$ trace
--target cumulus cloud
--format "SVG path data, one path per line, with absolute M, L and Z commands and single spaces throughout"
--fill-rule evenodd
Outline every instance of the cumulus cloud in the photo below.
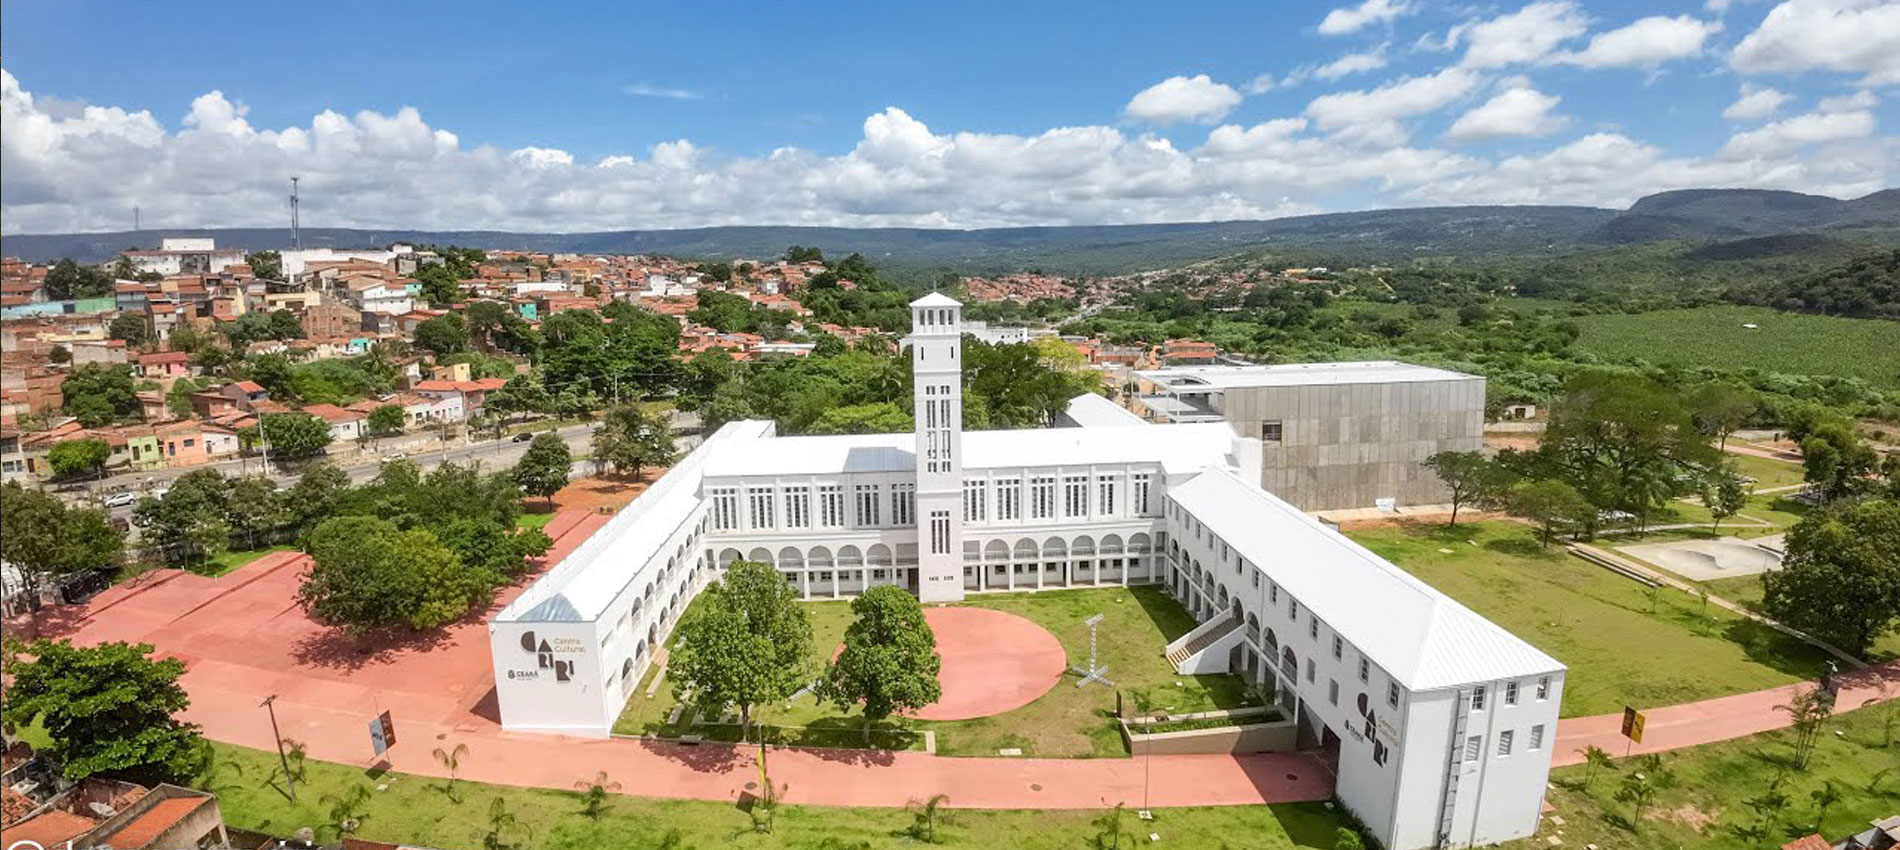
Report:
M 1383 68 L 1387 63 L 1384 55 L 1385 45 L 1370 51 L 1348 54 L 1320 66 L 1312 71 L 1312 76 L 1326 80 L 1333 80 L 1345 76 Z
M 1165 125 L 1189 121 L 1212 124 L 1225 117 L 1241 100 L 1241 94 L 1231 87 L 1214 81 L 1206 73 L 1192 77 L 1175 76 L 1154 85 L 1136 94 L 1123 109 L 1129 119 L 1160 125 Z
M 1900 85 L 1900 4 L 1887 0 L 1786 0 L 1770 10 L 1759 27 L 1741 40 L 1730 54 L 1730 66 L 1743 73 L 1790 72 L 1821 70 L 1863 74 L 1866 85 Z
M 1556 61 L 1591 68 L 1614 67 L 1654 67 L 1668 61 L 1700 54 L 1706 40 L 1722 28 L 1718 22 L 1702 20 L 1688 14 L 1674 17 L 1658 16 L 1645 17 L 1623 27 L 1594 35 L 1583 50 L 1554 56 Z
M 1721 115 L 1726 119 L 1738 122 L 1752 122 L 1761 120 L 1772 115 L 1792 97 L 1771 87 L 1758 86 L 1745 82 L 1741 86 L 1737 100 L 1725 109 Z
M 1318 32 L 1327 35 L 1338 35 L 1352 33 L 1370 25 L 1388 22 L 1410 10 L 1410 4 L 1404 0 L 1365 0 L 1357 5 L 1332 9 L 1318 25 Z
M 305 226 L 563 231 L 773 224 L 847 226 L 973 227 L 1249 219 L 1349 208 L 1430 203 L 1571 203 L 1615 205 L 1661 188 L 1751 185 L 1856 196 L 1891 184 L 1896 143 L 1864 136 L 1875 96 L 1864 92 L 1828 99 L 1805 121 L 1752 137 L 1737 137 L 1720 156 L 1672 156 L 1633 138 L 1601 134 L 1503 161 L 1406 141 L 1399 121 L 1456 103 L 1483 83 L 1476 72 L 1458 68 L 1316 99 L 1302 115 L 1213 127 L 1202 140 L 1171 141 L 1113 126 L 1060 127 L 1026 135 L 943 131 L 894 106 L 866 116 L 856 144 L 833 153 L 784 146 L 760 156 L 733 157 L 684 139 L 582 157 L 552 144 L 506 149 L 464 141 L 409 107 L 390 113 L 325 110 L 296 126 L 255 127 L 243 104 L 209 91 L 164 123 L 150 113 L 37 96 L 0 68 L 0 220 L 7 233 L 122 230 L 129 208 L 139 204 L 152 228 L 269 226 L 283 222 L 285 178 L 302 174 Z M 1530 85 L 1511 79 L 1497 95 Z
M 1524 81 L 1507 87 L 1483 104 L 1466 112 L 1455 121 L 1446 133 L 1446 138 L 1451 141 L 1466 142 L 1518 137 L 1536 137 L 1548 135 L 1561 128 L 1566 120 L 1551 113 L 1562 98 L 1540 92 Z
M 1490 68 L 1543 61 L 1562 44 L 1585 33 L 1588 27 L 1586 17 L 1570 0 L 1542 0 L 1527 5 L 1517 11 L 1486 20 L 1472 22 L 1453 29 L 1443 42 L 1450 47 L 1462 42 L 1466 46 L 1462 64 L 1474 68 Z

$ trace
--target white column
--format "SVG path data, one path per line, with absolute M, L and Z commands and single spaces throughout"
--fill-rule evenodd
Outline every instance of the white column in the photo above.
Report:
M 915 511 L 918 545 L 918 595 L 924 601 L 954 601 L 964 598 L 962 567 L 962 496 L 961 303 L 937 292 L 911 302 L 913 325 L 910 341 L 913 373 L 913 399 L 916 470 Z

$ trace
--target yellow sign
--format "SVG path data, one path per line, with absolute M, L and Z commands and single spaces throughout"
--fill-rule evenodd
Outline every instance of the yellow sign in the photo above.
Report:
M 1645 719 L 1644 715 L 1631 707 L 1626 707 L 1623 716 L 1621 728 L 1621 734 L 1635 744 L 1642 742 Z

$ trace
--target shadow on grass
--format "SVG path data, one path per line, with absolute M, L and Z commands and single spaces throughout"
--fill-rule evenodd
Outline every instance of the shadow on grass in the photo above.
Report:
M 1809 679 L 1818 675 L 1825 667 L 1827 654 L 1822 650 L 1755 620 L 1739 618 L 1730 622 L 1721 632 L 1721 638 L 1740 647 L 1749 659 L 1788 675 Z
M 1485 549 L 1503 554 L 1532 559 L 1548 557 L 1554 552 L 1559 552 L 1563 550 L 1553 547 L 1545 547 L 1535 535 L 1515 535 L 1487 540 L 1480 545 Z
M 1142 586 L 1128 588 L 1130 595 L 1160 630 L 1165 641 L 1171 642 L 1195 628 L 1196 624 L 1192 617 L 1180 603 L 1157 587 Z

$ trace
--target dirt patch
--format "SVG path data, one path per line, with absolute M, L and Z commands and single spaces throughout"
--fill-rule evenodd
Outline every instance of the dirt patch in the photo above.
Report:
M 1721 810 L 1705 811 L 1687 803 L 1675 808 L 1658 810 L 1649 816 L 1655 819 L 1676 823 L 1686 826 L 1699 834 L 1706 833 L 1709 827 L 1720 818 Z
M 1415 527 L 1422 525 L 1444 525 L 1450 516 L 1449 511 L 1409 514 L 1371 518 L 1341 520 L 1337 524 L 1340 531 L 1352 531 Z M 1484 512 L 1469 508 L 1463 508 L 1458 513 L 1458 523 L 1508 519 L 1507 515 L 1502 513 Z
M 1540 440 L 1540 434 L 1487 432 L 1483 436 L 1483 444 L 1484 448 L 1495 451 L 1506 449 L 1514 449 L 1522 451 L 1534 450 L 1538 447 Z
M 573 480 L 553 496 L 556 510 L 582 510 L 592 513 L 601 512 L 612 513 L 627 505 L 665 472 L 664 467 L 650 467 L 643 470 L 639 480 L 635 481 L 633 474 L 616 473 Z M 529 506 L 545 508 L 545 500 L 529 500 Z

